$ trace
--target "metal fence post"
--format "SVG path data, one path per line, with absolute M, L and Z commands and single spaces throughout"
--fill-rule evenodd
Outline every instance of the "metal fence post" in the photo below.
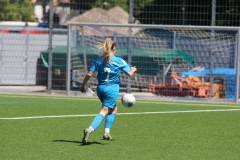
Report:
M 84 27 L 83 26 L 81 27 L 82 33 L 82 47 L 83 53 L 84 63 L 84 67 L 85 73 L 86 75 L 88 71 L 87 58 L 85 45 L 84 32 Z
M 68 47 L 67 54 L 67 63 L 66 68 L 67 66 L 66 71 L 66 96 L 69 96 L 70 94 L 70 87 L 71 71 L 71 43 L 72 37 L 71 32 L 72 34 L 71 25 L 68 25 L 68 30 L 67 39 L 68 37 L 67 44 L 67 49 Z
M 215 59 L 214 52 L 213 53 L 212 49 L 211 50 L 210 55 L 210 98 L 212 98 L 213 90 L 213 84 L 214 70 L 214 63 Z M 212 45 L 212 40 L 211 42 L 211 48 L 212 48 L 213 48 Z M 211 37 L 211 39 L 215 38 L 213 37 Z
M 216 0 L 212 0 L 212 5 L 211 9 L 212 7 L 211 12 L 212 10 L 211 15 L 211 26 L 215 26 L 216 16 Z
M 1 52 L 0 57 L 0 65 L 1 63 L 0 70 L 0 84 L 2 84 L 3 76 L 2 70 L 3 66 L 3 59 L 2 61 L 3 57 L 3 34 L 4 30 L 1 26 L 0 31 L 1 29 L 1 47 L 0 54 Z
M 29 30 L 27 26 L 26 29 L 26 39 L 25 43 L 26 41 L 25 59 L 24 60 L 26 64 L 24 65 L 26 66 L 25 71 L 25 85 L 28 85 L 28 76 L 29 72 L 28 74 L 29 68 L 28 70 L 29 66 L 28 64 L 29 62 L 29 54 L 28 56 L 29 51 L 28 53 L 29 47 Z
M 182 0 L 182 4 L 183 2 L 182 7 L 182 25 L 185 25 L 185 12 L 186 8 L 185 10 L 186 4 L 185 0 Z
M 238 40 L 236 37 L 235 47 L 235 51 L 234 62 L 234 66 L 232 67 L 237 68 L 237 59 L 238 49 L 237 51 L 238 45 Z M 238 33 L 236 33 L 235 36 L 238 37 Z
M 52 37 L 53 21 L 53 8 L 54 10 L 53 4 L 53 0 L 50 0 L 50 9 L 49 13 L 50 11 L 49 20 L 49 40 L 48 55 L 48 93 L 51 94 L 52 90 L 51 91 L 52 87 Z
M 240 35 L 240 27 L 237 32 L 237 39 L 236 44 L 237 42 L 237 49 L 236 47 L 237 52 L 236 59 L 236 78 L 235 76 L 236 80 L 235 97 L 235 103 L 238 104 L 239 94 L 239 63 L 240 57 L 239 59 L 240 49 L 240 39 L 239 41 Z
M 129 41 L 128 45 L 129 43 L 128 50 L 128 63 L 131 67 L 132 59 L 132 27 L 129 27 Z M 133 0 L 129 0 L 129 24 L 132 24 L 133 8 Z M 127 93 L 130 93 L 131 91 L 131 77 L 128 77 L 127 89 Z
M 213 84 L 214 70 L 213 72 L 214 68 L 214 63 L 215 57 L 213 51 L 211 51 L 210 56 L 210 98 L 212 98 L 213 88 Z M 216 14 L 216 0 L 212 0 L 211 13 L 211 26 L 215 26 Z M 214 30 L 210 31 L 212 32 L 212 36 L 211 39 L 214 39 Z M 212 47 L 212 40 L 211 42 L 211 49 Z

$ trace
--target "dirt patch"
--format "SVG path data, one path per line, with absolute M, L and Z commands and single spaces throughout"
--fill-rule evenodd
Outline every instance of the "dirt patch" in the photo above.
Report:
M 124 24 L 128 24 L 129 20 L 129 14 L 120 7 L 118 6 L 117 6 L 107 10 L 106 10 L 99 8 L 94 8 L 85 12 L 84 13 L 69 20 L 64 24 L 66 25 L 70 22 L 79 22 L 98 23 L 105 23 Z M 125 27 L 126 28 L 120 27 L 122 28 L 116 27 L 84 27 L 84 35 L 99 35 L 97 36 L 105 35 L 105 36 L 109 35 L 113 35 L 114 33 L 118 35 L 118 34 L 122 36 L 128 36 L 129 34 L 129 28 Z M 135 28 L 132 29 L 133 34 L 139 31 L 141 29 Z M 135 24 L 139 24 L 139 21 L 135 20 Z M 81 29 L 80 27 L 75 27 L 73 28 L 82 30 Z M 134 16 L 133 19 L 134 21 Z

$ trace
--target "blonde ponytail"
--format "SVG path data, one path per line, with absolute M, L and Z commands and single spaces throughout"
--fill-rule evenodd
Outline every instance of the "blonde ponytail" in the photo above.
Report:
M 101 49 L 102 49 L 103 62 L 105 63 L 109 63 L 110 61 L 110 59 L 114 52 L 114 48 L 116 45 L 114 41 L 113 42 L 111 38 L 106 38 L 106 40 L 101 44 L 100 44 L 98 48 Z

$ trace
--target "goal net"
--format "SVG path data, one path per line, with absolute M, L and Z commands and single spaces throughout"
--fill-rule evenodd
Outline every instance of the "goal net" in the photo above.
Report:
M 237 42 L 238 28 L 210 27 L 206 28 L 202 27 L 148 25 L 134 25 L 83 23 L 69 23 L 69 40 L 68 45 L 70 53 L 70 67 L 71 71 L 70 82 L 70 90 L 78 89 L 93 60 L 102 54 L 97 47 L 98 44 L 103 42 L 106 38 L 111 38 L 116 42 L 117 49 L 115 54 L 128 62 L 132 66 L 136 66 L 138 70 L 136 74 L 130 79 L 123 72 L 121 75 L 120 92 L 147 93 L 143 95 L 162 97 L 178 98 L 182 97 L 228 99 L 234 99 L 236 93 L 235 88 L 239 86 L 236 82 L 236 71 L 238 64 L 237 60 L 238 46 Z M 96 72 L 88 83 L 94 91 L 97 85 Z

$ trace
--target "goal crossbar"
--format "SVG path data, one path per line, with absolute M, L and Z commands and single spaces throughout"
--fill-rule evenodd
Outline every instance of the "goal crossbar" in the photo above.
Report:
M 232 27 L 214 26 L 198 26 L 180 25 L 155 25 L 137 24 L 126 24 L 108 23 L 94 23 L 76 22 L 69 22 L 68 24 L 68 28 L 72 26 L 78 25 L 79 26 L 97 26 L 114 27 L 125 27 L 142 28 L 153 28 L 170 29 L 168 28 L 175 29 L 191 29 L 208 30 L 232 30 L 239 31 L 240 29 L 240 27 Z

